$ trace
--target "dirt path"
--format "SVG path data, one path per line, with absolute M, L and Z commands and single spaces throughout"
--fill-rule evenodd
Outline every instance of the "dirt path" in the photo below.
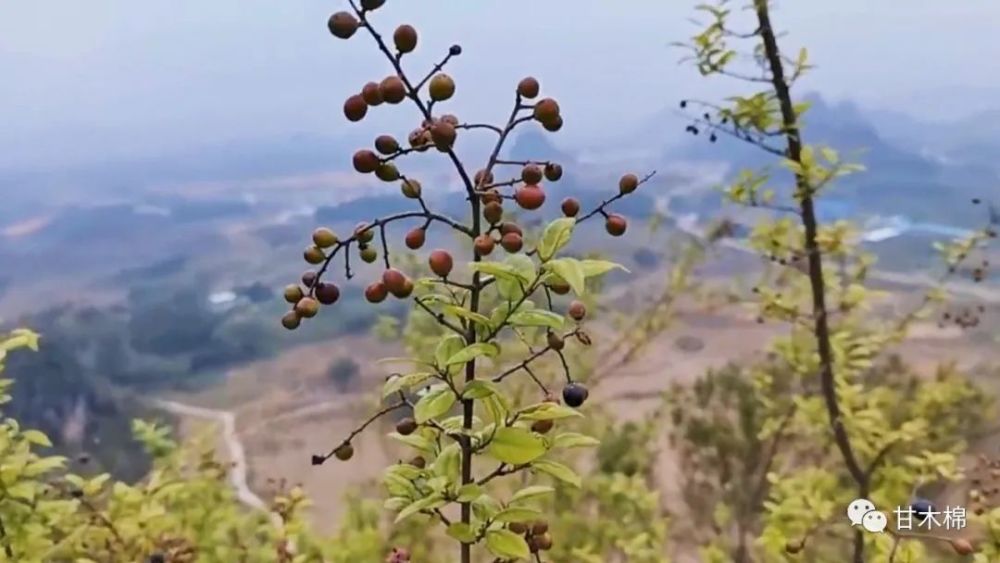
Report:
M 261 510 L 268 510 L 267 504 L 251 490 L 248 484 L 248 468 L 244 446 L 239 438 L 236 427 L 235 414 L 231 411 L 214 410 L 188 405 L 174 401 L 162 400 L 157 400 L 156 405 L 161 408 L 176 415 L 206 419 L 217 422 L 222 426 L 222 437 L 225 443 L 229 459 L 233 466 L 229 474 L 229 480 L 236 492 L 238 500 L 245 505 Z

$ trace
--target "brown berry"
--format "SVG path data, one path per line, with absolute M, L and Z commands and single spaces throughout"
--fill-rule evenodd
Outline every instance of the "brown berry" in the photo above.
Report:
M 444 250 L 439 249 L 433 251 L 429 256 L 428 261 L 431 271 L 436 275 L 442 278 L 446 278 L 451 272 L 453 268 L 453 260 L 450 254 Z
M 304 296 L 304 292 L 300 286 L 296 284 L 291 284 L 285 287 L 283 294 L 285 301 L 291 304 L 297 303 Z
M 355 226 L 354 234 L 357 240 L 362 243 L 368 243 L 372 241 L 376 230 L 366 223 L 362 222 Z
M 955 552 L 960 555 L 970 555 L 976 552 L 970 541 L 964 538 L 955 538 L 949 541 Z
M 550 534 L 544 533 L 537 537 L 535 542 L 539 549 L 539 550 L 546 551 L 552 548 L 552 539 Z
M 564 199 L 561 205 L 561 209 L 563 213 L 566 217 L 574 217 L 578 214 L 580 210 L 580 206 L 579 201 L 571 197 L 569 197 Z
M 337 244 L 339 240 L 336 234 L 328 228 L 322 227 L 315 229 L 312 235 L 312 239 L 315 245 L 320 248 L 328 248 Z
M 550 163 L 545 166 L 544 171 L 544 175 L 547 180 L 552 181 L 557 181 L 561 178 L 563 174 L 563 170 L 560 164 Z
M 522 207 L 527 210 L 534 210 L 539 208 L 544 204 L 545 198 L 545 193 L 541 187 L 537 185 L 530 185 L 530 184 L 518 188 L 515 192 L 514 200 Z
M 623 216 L 616 214 L 610 214 L 606 220 L 606 231 L 613 236 L 621 236 L 627 231 L 627 221 Z
M 560 279 L 549 281 L 548 285 L 551 290 L 558 295 L 563 295 L 568 294 L 571 289 L 568 283 Z
M 408 417 L 399 421 L 396 425 L 396 431 L 403 436 L 412 434 L 417 428 L 419 426 L 413 418 Z
M 548 346 L 552 349 L 558 351 L 562 350 L 565 345 L 565 341 L 561 336 L 554 332 L 548 332 L 547 337 Z
M 531 430 L 539 434 L 544 434 L 548 433 L 552 429 L 554 425 L 554 421 L 550 420 L 538 420 L 534 422 L 531 427 Z
M 445 114 L 439 117 L 439 121 L 451 124 L 452 126 L 457 127 L 460 123 L 459 119 L 455 115 L 451 114 Z
M 352 458 L 354 454 L 354 449 L 352 445 L 347 443 L 338 447 L 334 452 L 335 457 L 342 461 L 346 461 Z
M 361 96 L 365 103 L 369 106 L 378 106 L 384 102 L 378 83 L 374 82 L 368 82 L 362 87 Z
M 352 161 L 355 170 L 360 173 L 365 173 L 365 174 L 373 172 L 377 169 L 380 163 L 379 157 L 372 151 L 367 149 L 363 149 L 354 153 Z
M 424 245 L 426 238 L 426 231 L 422 228 L 415 228 L 408 232 L 405 237 L 405 243 L 407 247 L 412 250 L 416 250 L 420 248 Z
M 379 90 L 384 101 L 390 104 L 397 104 L 403 101 L 406 97 L 406 87 L 402 80 L 397 76 L 389 76 L 382 81 L 379 85 Z
M 500 244 L 508 253 L 517 253 L 523 248 L 523 239 L 521 235 L 516 233 L 509 233 L 502 236 Z
M 414 284 L 408 277 L 404 282 L 402 287 L 397 291 L 390 291 L 393 295 L 395 297 L 399 299 L 405 299 L 409 297 L 412 293 L 414 289 Z
M 484 235 L 477 236 L 474 242 L 474 248 L 476 253 L 480 256 L 487 256 L 494 250 L 495 242 L 489 235 Z
M 503 208 L 501 203 L 496 201 L 492 201 L 483 207 L 483 216 L 489 224 L 494 225 L 501 221 L 503 214 Z
M 440 150 L 445 151 L 453 146 L 457 136 L 457 131 L 452 124 L 439 120 L 430 130 L 433 143 Z
M 307 263 L 315 265 L 319 264 L 325 261 L 326 257 L 322 249 L 315 246 L 310 246 L 303 251 L 303 258 Z
M 294 311 L 290 311 L 281 317 L 281 323 L 283 327 L 289 330 L 294 330 L 300 326 L 301 322 L 301 317 Z
M 529 164 L 522 169 L 521 176 L 522 181 L 526 184 L 537 184 L 543 180 L 543 174 L 541 168 L 533 164 Z
M 415 129 L 408 134 L 408 142 L 411 148 L 417 149 L 418 151 L 422 152 L 428 148 L 426 145 L 426 140 L 423 134 L 425 132 L 421 129 Z
M 369 264 L 373 263 L 377 260 L 378 254 L 374 248 L 370 247 L 365 247 L 360 250 L 359 255 L 360 259 L 364 262 Z
M 377 151 L 383 155 L 390 155 L 394 154 L 400 150 L 400 146 L 397 140 L 392 135 L 381 135 L 375 139 L 374 145 Z
M 345 102 L 343 108 L 344 115 L 349 121 L 356 122 L 361 121 L 367 113 L 368 105 L 362 97 L 361 95 L 351 95 Z
M 560 117 L 560 108 L 557 102 L 551 98 L 544 98 L 535 104 L 533 115 L 534 119 L 544 124 L 544 123 L 552 121 Z
M 480 198 L 481 203 L 485 206 L 491 203 L 502 203 L 502 198 L 499 192 L 496 188 L 492 188 L 481 193 Z
M 345 11 L 341 11 L 333 14 L 328 21 L 328 29 L 333 35 L 341 39 L 349 39 L 357 30 L 359 26 L 357 18 L 351 13 Z
M 539 93 L 540 89 L 540 85 L 537 79 L 529 76 L 522 79 L 517 86 L 517 92 L 522 98 L 531 99 L 535 98 Z
M 340 291 L 338 286 L 332 283 L 326 283 L 320 282 L 315 289 L 314 295 L 319 302 L 325 305 L 332 305 L 340 298 Z
M 385 300 L 388 294 L 388 292 L 384 284 L 380 281 L 376 281 L 366 287 L 365 292 L 365 299 L 371 303 L 379 303 Z
M 312 318 L 319 312 L 319 302 L 310 297 L 304 297 L 295 304 L 295 313 L 304 318 Z
M 622 176 L 619 182 L 619 190 L 621 194 L 628 194 L 634 192 L 640 183 L 638 177 L 634 174 L 629 173 Z
M 475 173 L 474 178 L 474 182 L 477 187 L 480 187 L 492 184 L 494 181 L 494 177 L 492 172 L 487 172 L 484 168 Z
M 423 469 L 426 465 L 426 459 L 421 456 L 416 456 L 410 460 L 409 464 L 419 469 Z
M 500 234 L 505 235 L 511 233 L 516 233 L 519 235 L 523 236 L 523 232 L 517 224 L 509 222 L 505 222 L 500 225 Z
M 562 116 L 556 116 L 556 117 L 548 121 L 541 122 L 544 129 L 550 132 L 555 132 L 560 131 L 562 127 L 564 122 Z
M 544 534 L 548 532 L 549 527 L 547 522 L 543 520 L 538 520 L 533 523 L 531 531 L 532 531 L 532 535 L 539 536 Z
M 528 528 L 526 524 L 522 522 L 512 522 L 507 525 L 509 531 L 521 535 L 527 532 Z
M 394 163 L 390 162 L 384 162 L 379 164 L 375 171 L 376 177 L 385 182 L 392 182 L 398 180 L 400 176 L 398 169 Z
M 393 39 L 396 49 L 401 53 L 409 53 L 415 50 L 418 40 L 418 35 L 416 29 L 410 25 L 404 24 L 396 28 L 393 35 Z
M 382 275 L 382 281 L 388 291 L 394 294 L 403 290 L 407 277 L 400 271 L 394 268 L 387 268 Z
M 407 178 L 401 184 L 401 191 L 404 196 L 411 199 L 417 199 L 421 197 L 422 191 L 422 186 L 419 181 Z
M 582 321 L 586 315 L 586 306 L 582 302 L 574 300 L 569 306 L 567 312 L 569 316 L 573 319 L 577 321 Z
M 316 281 L 318 274 L 313 270 L 308 270 L 302 274 L 301 279 L 302 283 L 308 288 L 311 288 Z
M 448 75 L 443 73 L 439 73 L 430 80 L 428 87 L 428 92 L 431 99 L 437 102 L 448 100 L 453 96 L 456 87 L 453 79 Z
M 790 539 L 785 545 L 785 551 L 790 554 L 796 554 L 802 551 L 804 547 L 804 542 L 801 540 L 795 541 Z
M 361 0 L 360 4 L 365 11 L 373 11 L 379 8 L 385 4 L 385 0 Z

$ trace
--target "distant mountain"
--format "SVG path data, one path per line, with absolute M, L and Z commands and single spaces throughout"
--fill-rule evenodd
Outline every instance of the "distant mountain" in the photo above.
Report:
M 970 221 L 976 220 L 965 203 L 993 188 L 995 180 L 986 168 L 968 163 L 947 163 L 912 148 L 886 140 L 869 117 L 856 105 L 850 102 L 830 103 L 813 93 L 805 98 L 812 105 L 803 118 L 806 140 L 809 144 L 830 146 L 839 152 L 843 159 L 863 164 L 867 171 L 843 178 L 831 187 L 828 197 L 858 210 L 881 215 L 905 215 L 915 220 L 968 226 Z M 691 139 L 688 145 L 668 155 L 674 158 L 726 161 L 735 169 L 758 168 L 768 165 L 778 171 L 778 185 L 791 186 L 790 175 L 777 167 L 774 157 L 746 143 L 723 136 L 715 143 L 708 143 L 702 135 Z
M 533 129 L 523 132 L 515 137 L 513 143 L 509 144 L 503 158 L 511 160 L 551 161 L 559 163 L 568 169 L 577 160 L 568 153 L 556 147 L 552 142 L 549 135 L 545 132 Z

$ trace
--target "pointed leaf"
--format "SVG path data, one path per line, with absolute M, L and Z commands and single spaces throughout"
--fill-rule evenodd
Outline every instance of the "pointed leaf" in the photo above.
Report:
M 561 329 L 565 323 L 564 317 L 556 313 L 550 311 L 539 309 L 530 309 L 516 312 L 509 317 L 508 321 L 511 325 L 523 327 L 546 327 L 554 329 Z
M 476 538 L 476 534 L 470 524 L 462 522 L 455 522 L 447 527 L 446 534 L 462 543 L 473 543 Z
M 572 234 L 576 221 L 574 218 L 566 218 L 564 217 L 553 221 L 548 224 L 544 230 L 539 244 L 537 248 L 539 258 L 544 262 L 549 260 L 571 240 Z
M 448 366 L 459 364 L 464 364 L 480 356 L 494 357 L 499 354 L 499 349 L 494 343 L 479 342 L 468 346 L 457 352 L 446 361 L 445 365 Z
M 454 404 L 456 400 L 454 393 L 448 387 L 442 387 L 434 390 L 421 397 L 414 407 L 414 418 L 418 423 L 422 423 L 442 415 L 448 412 Z
M 582 417 L 583 415 L 578 411 L 560 404 L 551 402 L 544 402 L 524 408 L 521 412 L 520 418 L 524 420 L 555 420 L 573 417 Z
M 518 491 L 511 497 L 510 504 L 522 502 L 540 497 L 546 495 L 554 493 L 554 488 L 547 486 L 536 485 L 527 487 Z
M 582 295 L 585 291 L 585 274 L 580 261 L 572 258 L 560 258 L 551 261 L 546 264 L 548 269 L 556 274 L 566 282 L 577 295 Z
M 532 463 L 532 468 L 536 470 L 550 475 L 577 488 L 581 487 L 581 479 L 572 469 L 567 466 L 560 463 L 549 460 L 540 460 Z
M 527 507 L 508 507 L 501 511 L 494 517 L 494 521 L 506 523 L 515 522 L 526 522 L 535 520 L 541 515 L 540 511 L 536 509 Z
M 506 427 L 498 429 L 489 445 L 489 454 L 499 461 L 514 465 L 519 465 L 528 463 L 542 456 L 546 452 L 545 444 L 541 437 L 530 431 L 522 428 Z
M 604 260 L 586 259 L 580 262 L 586 278 L 594 277 L 603 275 L 612 270 L 617 269 L 629 273 L 629 270 L 620 264 Z
M 600 444 L 599 440 L 592 437 L 577 433 L 568 432 L 555 436 L 553 444 L 553 448 L 563 448 L 565 449 L 583 447 L 593 447 Z
M 496 556 L 505 559 L 528 559 L 530 556 L 530 550 L 528 545 L 523 537 L 505 529 L 489 530 L 486 535 L 486 546 L 488 550 Z
M 500 392 L 499 386 L 494 382 L 486 380 L 474 380 L 466 385 L 462 393 L 463 398 L 468 399 L 481 399 L 496 394 Z

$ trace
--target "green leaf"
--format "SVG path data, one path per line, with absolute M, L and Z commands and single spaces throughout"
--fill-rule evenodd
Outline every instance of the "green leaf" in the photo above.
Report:
M 546 327 L 554 329 L 561 329 L 565 323 L 564 317 L 556 313 L 541 309 L 529 309 L 516 312 L 508 318 L 508 322 L 514 326 L 527 327 Z
M 538 518 L 541 514 L 539 510 L 527 507 L 508 507 L 501 511 L 494 517 L 494 521 L 507 523 L 514 522 L 523 522 L 532 521 Z
M 618 269 L 630 274 L 629 270 L 620 264 L 604 260 L 586 259 L 580 262 L 586 278 L 588 278 L 603 275 L 612 270 Z
M 565 449 L 583 447 L 594 447 L 600 444 L 599 440 L 592 437 L 577 433 L 569 432 L 555 436 L 553 444 L 553 448 L 563 448 Z
M 52 444 L 48 437 L 43 432 L 36 430 L 26 430 L 22 433 L 22 437 L 30 443 L 45 447 L 52 447 Z
M 526 283 L 530 281 L 530 278 L 524 277 L 521 272 L 511 264 L 502 262 L 475 262 L 469 264 L 469 269 L 494 276 L 498 279 L 504 279 L 512 281 L 520 281 Z
M 542 235 L 541 240 L 537 248 L 539 258 L 544 262 L 549 260 L 571 240 L 572 234 L 576 221 L 574 218 L 560 218 L 549 223 L 545 228 Z
M 447 359 L 444 365 L 449 366 L 459 364 L 464 364 L 478 357 L 486 356 L 489 357 L 494 357 L 499 354 L 499 348 L 493 343 L 480 342 L 469 345 L 460 350 Z
M 484 520 L 490 519 L 502 509 L 499 503 L 489 495 L 483 494 L 476 499 L 471 503 L 473 511 L 477 518 Z
M 457 480 L 460 468 L 461 458 L 460 449 L 458 443 L 453 443 L 443 449 L 440 454 L 436 457 L 431 467 L 431 471 L 436 475 Z
M 522 502 L 546 495 L 554 493 L 554 488 L 547 486 L 536 485 L 527 487 L 518 491 L 511 497 L 510 504 Z
M 486 535 L 486 546 L 488 550 L 496 556 L 505 559 L 528 559 L 530 556 L 530 550 L 528 545 L 523 537 L 505 529 L 489 530 Z
M 476 538 L 476 534 L 471 525 L 463 522 L 456 522 L 449 525 L 446 531 L 447 535 L 463 543 L 473 543 Z
M 532 468 L 536 470 L 550 475 L 577 488 L 581 487 L 581 479 L 572 469 L 567 466 L 560 463 L 549 460 L 539 460 L 531 464 Z
M 444 367 L 449 358 L 463 348 L 466 344 L 465 339 L 455 333 L 447 336 L 438 343 L 435 352 L 435 358 L 436 364 L 440 367 Z
M 465 485 L 464 485 L 458 489 L 456 501 L 461 502 L 470 502 L 481 496 L 483 494 L 483 490 L 481 486 L 474 483 L 470 483 Z
M 440 493 L 435 493 L 427 497 L 415 501 L 398 513 L 394 523 L 398 523 L 412 515 L 416 514 L 423 510 L 430 510 L 443 506 L 446 502 Z
M 550 261 L 546 265 L 547 268 L 556 274 L 566 282 L 577 295 L 582 295 L 585 291 L 585 274 L 581 263 L 579 260 L 571 258 L 561 258 Z
M 446 313 L 469 320 L 475 323 L 486 326 L 490 326 L 490 320 L 485 316 L 479 313 L 473 312 L 465 308 L 454 305 L 447 305 L 441 308 Z
M 524 420 L 555 420 L 573 417 L 582 417 L 583 415 L 578 411 L 560 404 L 551 402 L 544 402 L 526 407 L 520 411 L 520 418 Z
M 433 451 L 434 446 L 433 442 L 417 434 L 403 435 L 393 432 L 388 434 L 389 437 L 422 451 L 429 452 Z
M 418 423 L 422 423 L 447 413 L 455 403 L 456 397 L 449 387 L 441 387 L 431 391 L 419 399 L 414 408 L 414 418 Z
M 34 500 L 36 492 L 36 484 L 31 481 L 22 481 L 6 488 L 6 495 L 12 498 L 30 502 Z
M 408 390 L 421 384 L 433 377 L 433 374 L 428 372 L 418 372 L 404 375 L 394 375 L 387 380 L 383 388 L 382 397 L 385 398 L 397 392 L 405 389 Z
M 511 427 L 505 427 L 497 430 L 488 448 L 490 455 L 499 461 L 513 465 L 519 465 L 528 463 L 544 455 L 546 450 L 544 441 L 536 434 L 526 429 Z
M 474 380 L 466 385 L 462 393 L 463 398 L 468 399 L 482 399 L 492 395 L 500 393 L 500 388 L 496 383 L 486 380 Z

